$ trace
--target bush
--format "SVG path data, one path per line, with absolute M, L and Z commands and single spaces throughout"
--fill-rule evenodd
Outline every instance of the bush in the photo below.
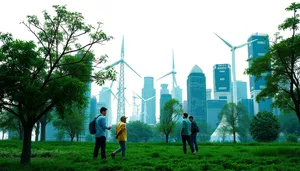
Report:
M 253 139 L 259 142 L 272 142 L 276 140 L 279 136 L 280 129 L 280 125 L 278 120 L 272 113 L 265 111 L 261 112 L 260 112 L 256 115 L 254 117 L 251 124 L 250 129 L 251 137 L 252 135 Z
M 287 142 L 298 142 L 298 138 L 297 135 L 293 134 L 288 134 L 287 138 Z

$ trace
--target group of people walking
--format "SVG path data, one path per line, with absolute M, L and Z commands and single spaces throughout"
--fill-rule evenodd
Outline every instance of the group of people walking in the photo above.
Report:
M 194 120 L 193 116 L 189 116 L 189 118 L 187 113 L 183 113 L 182 116 L 183 120 L 182 121 L 181 138 L 182 136 L 183 150 L 184 154 L 187 154 L 186 141 L 190 147 L 192 154 L 196 154 L 198 152 L 197 137 L 197 133 L 199 132 L 199 128 Z M 105 131 L 107 130 L 111 130 L 112 126 L 107 126 L 106 121 L 106 116 L 107 108 L 103 107 L 100 110 L 100 114 L 95 121 L 95 126 L 96 130 L 95 135 L 96 143 L 95 141 L 94 154 L 93 156 L 95 160 L 98 156 L 99 150 L 101 147 L 101 159 L 105 159 L 107 158 L 106 153 L 106 136 Z M 119 123 L 117 124 L 115 132 L 115 138 L 118 140 L 120 147 L 110 154 L 113 160 L 114 159 L 117 153 L 122 152 L 122 160 L 124 160 L 125 156 L 126 149 L 127 133 L 126 124 L 127 118 L 126 116 L 122 116 Z

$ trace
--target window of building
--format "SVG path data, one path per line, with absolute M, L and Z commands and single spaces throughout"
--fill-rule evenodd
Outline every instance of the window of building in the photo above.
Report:
M 265 41 L 257 41 L 257 44 L 265 44 Z
M 259 87 L 260 89 L 264 89 L 265 87 L 265 85 L 260 85 Z
M 227 99 L 227 96 L 219 96 L 219 99 Z
M 251 86 L 251 90 L 254 90 L 254 86 Z
M 219 87 L 219 90 L 226 90 L 228 88 L 226 87 Z
M 265 55 L 265 53 L 258 53 L 259 58 L 260 57 Z
M 224 81 L 226 79 L 224 78 L 220 78 L 221 81 Z
M 221 70 L 218 72 L 223 72 L 221 73 L 225 72 L 225 70 Z

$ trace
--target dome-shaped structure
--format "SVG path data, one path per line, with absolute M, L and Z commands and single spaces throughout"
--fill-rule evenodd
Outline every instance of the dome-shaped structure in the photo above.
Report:
M 203 73 L 202 69 L 197 65 L 195 65 L 192 69 L 190 73 L 190 74 L 193 73 Z

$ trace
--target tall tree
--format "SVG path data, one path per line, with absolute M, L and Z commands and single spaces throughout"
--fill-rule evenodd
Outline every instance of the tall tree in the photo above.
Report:
M 280 129 L 285 135 L 286 137 L 289 134 L 297 134 L 295 135 L 300 136 L 300 124 L 297 120 L 297 116 L 294 114 L 282 114 L 278 116 L 278 119 L 280 123 Z
M 58 114 L 58 118 L 53 122 L 54 127 L 56 127 L 56 129 L 67 132 L 67 133 L 70 137 L 70 140 L 72 143 L 76 135 L 76 137 L 78 142 L 78 135 L 84 131 L 84 120 L 87 119 L 84 114 L 83 110 L 79 109 L 78 108 L 74 106 L 73 108 L 69 109 L 67 110 L 69 111 L 65 111 L 65 116 L 60 118 L 61 114 Z
M 21 22 L 36 38 L 38 45 L 31 41 L 14 40 L 11 34 L 0 34 L 0 42 L 1 46 L 0 51 L 0 94 L 1 98 L 0 103 L 0 108 L 6 110 L 19 119 L 23 126 L 24 134 L 22 153 L 20 164 L 26 164 L 30 163 L 31 149 L 31 137 L 33 126 L 46 114 L 54 107 L 62 115 L 64 115 L 64 110 L 73 104 L 79 107 L 85 102 L 86 98 L 84 94 L 88 89 L 85 83 L 95 80 L 100 85 L 104 84 L 105 80 L 111 79 L 115 81 L 115 76 L 116 72 L 109 66 L 105 72 L 97 72 L 91 77 L 91 69 L 92 65 L 98 65 L 107 61 L 107 56 L 96 58 L 91 51 L 93 45 L 103 43 L 109 41 L 112 37 L 107 36 L 101 29 L 101 22 L 96 29 L 92 25 L 85 24 L 83 15 L 81 13 L 68 11 L 65 6 L 53 6 L 56 13 L 52 17 L 47 11 L 43 11 L 43 19 L 39 20 L 37 16 L 27 16 L 27 22 Z M 82 46 L 78 41 L 90 40 Z M 11 109 L 14 107 L 18 108 L 18 113 Z M 74 53 L 79 54 L 75 58 Z
M 51 112 L 46 113 L 43 117 L 42 117 L 40 121 L 41 127 L 41 141 L 45 141 L 46 139 L 46 127 L 48 123 L 52 120 L 52 117 Z
M 300 3 L 293 3 L 285 10 L 294 13 L 291 17 L 286 19 L 283 23 L 279 25 L 279 31 L 291 30 L 291 37 L 285 38 L 281 37 L 279 32 L 275 34 L 275 39 L 272 46 L 270 48 L 269 52 L 265 54 L 265 56 L 258 58 L 250 58 L 249 60 L 252 64 L 245 72 L 250 75 L 256 76 L 257 80 L 264 77 L 266 81 L 266 87 L 260 92 L 256 98 L 257 101 L 263 100 L 266 97 L 275 99 L 273 105 L 280 108 L 287 113 L 291 113 L 292 110 L 298 117 L 300 123 L 300 82 L 299 78 L 300 68 L 299 66 L 300 62 L 300 34 L 296 33 L 299 28 L 300 17 L 298 11 L 300 8 Z M 263 77 L 264 73 L 271 73 Z
M 233 140 L 235 144 L 236 142 L 236 138 L 239 131 L 240 129 L 241 131 L 244 124 L 247 113 L 244 109 L 244 106 L 240 103 L 239 102 L 237 106 L 235 103 L 229 103 L 225 105 L 219 115 L 219 120 L 222 120 L 223 116 L 225 118 L 224 120 L 227 124 L 228 125 L 227 128 L 229 132 L 233 135 Z
M 169 101 L 165 103 L 161 113 L 163 115 L 162 119 L 159 124 L 159 129 L 165 136 L 166 143 L 170 142 L 169 141 L 169 136 L 172 131 L 174 131 L 177 122 L 179 118 L 179 116 L 181 116 L 183 111 L 182 106 L 179 101 L 178 101 L 175 99 L 170 99 Z

